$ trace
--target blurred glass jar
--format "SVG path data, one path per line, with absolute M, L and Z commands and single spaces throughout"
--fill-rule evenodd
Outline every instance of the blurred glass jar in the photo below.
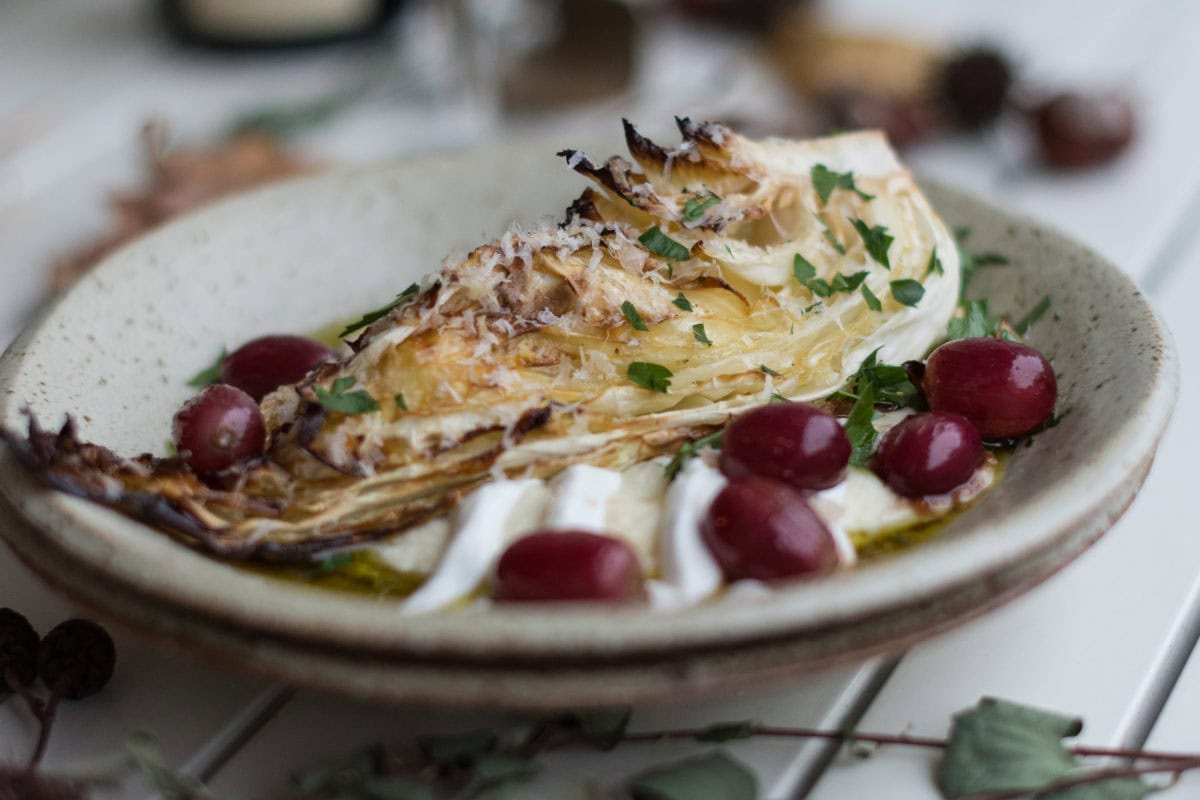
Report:
M 368 37 L 383 31 L 404 4 L 405 0 L 158 0 L 161 16 L 169 31 L 178 39 L 187 43 L 227 49 L 289 48 L 313 46 Z

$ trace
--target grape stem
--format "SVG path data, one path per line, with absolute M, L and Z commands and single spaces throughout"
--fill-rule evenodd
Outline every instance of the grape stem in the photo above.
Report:
M 22 698 L 39 725 L 39 732 L 35 747 L 26 765 L 26 770 L 34 770 L 40 763 L 44 756 L 56 717 L 57 708 L 63 696 L 66 686 L 74 677 L 74 673 L 66 673 L 53 690 L 48 700 L 44 701 L 34 695 L 21 681 L 15 669 L 9 667 L 4 670 L 4 681 L 8 689 Z

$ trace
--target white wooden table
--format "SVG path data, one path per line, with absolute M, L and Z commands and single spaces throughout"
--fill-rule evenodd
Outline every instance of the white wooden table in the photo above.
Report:
M 845 667 L 775 690 L 709 704 L 635 712 L 635 728 L 681 727 L 747 717 L 779 725 L 841 727 L 861 713 L 860 730 L 942 736 L 953 712 L 988 694 L 1084 715 L 1089 744 L 1199 751 L 1200 664 L 1185 664 L 1200 632 L 1200 535 L 1189 503 L 1200 425 L 1189 412 L 1200 396 L 1193 365 L 1200 355 L 1200 157 L 1200 4 L 1192 0 L 1108 0 L 1086 6 L 1072 0 L 1009 0 L 1003 3 L 844 1 L 828 4 L 830 14 L 856 26 L 906 30 L 936 41 L 992 40 L 1017 56 L 1029 80 L 1073 85 L 1118 85 L 1138 97 L 1140 132 L 1133 148 L 1113 166 L 1074 176 L 1050 176 L 1024 167 L 1013 139 L 1005 135 L 929 146 L 911 155 L 918 169 L 1060 226 L 1112 258 L 1141 283 L 1169 324 L 1185 363 L 1179 409 L 1141 496 L 1109 535 L 1056 578 L 995 612 L 898 656 Z M 134 0 L 8 0 L 0 10 L 0 336 L 7 342 L 42 292 L 46 262 L 72 242 L 103 226 L 105 190 L 134 182 L 138 172 L 134 131 L 151 114 L 169 118 L 181 132 L 199 135 L 217 129 L 233 112 L 266 98 L 302 97 L 347 84 L 361 67 L 361 56 L 346 51 L 248 62 L 175 51 L 155 36 Z M 218 797 L 280 797 L 291 774 L 314 762 L 328 762 L 375 741 L 396 743 L 413 734 L 504 723 L 491 716 L 381 708 L 275 685 L 166 654 L 118 630 L 119 668 L 112 686 L 93 699 L 65 707 L 47 759 L 50 769 L 112 752 L 123 736 L 139 728 L 155 732 L 171 765 L 207 779 Z M 758 771 L 766 798 L 934 798 L 932 753 L 886 747 L 864 762 L 829 744 L 750 739 L 727 747 Z M 625 746 L 612 754 L 558 753 L 549 758 L 549 771 L 517 796 L 559 797 L 582 776 L 615 776 L 703 747 L 692 743 Z M 400 152 L 394 130 L 434 130 L 408 112 L 394 109 L 374 118 L 352 119 L 326 134 L 324 153 L 362 159 Z M 72 611 L 9 558 L 0 564 L 0 605 L 22 609 L 43 631 Z M 670 104 L 680 74 L 656 70 L 631 109 L 604 108 L 606 121 L 622 110 L 640 119 L 708 110 Z M 21 759 L 29 746 L 32 723 L 10 702 L 0 707 L 0 759 Z M 669 63 L 682 34 L 663 31 L 646 57 Z M 1200 776 L 1192 776 L 1165 796 L 1200 795 Z M 430 145 L 418 134 L 404 140 L 409 151 Z M 585 114 L 559 127 L 579 129 L 593 120 Z M 750 88 L 770 100 L 771 87 L 751 81 Z M 145 797 L 148 792 L 131 788 L 121 796 Z

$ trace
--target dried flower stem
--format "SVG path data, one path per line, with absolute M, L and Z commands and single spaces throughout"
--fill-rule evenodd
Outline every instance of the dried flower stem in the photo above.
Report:
M 948 743 L 945 739 L 900 734 L 896 735 L 800 728 L 755 725 L 748 729 L 749 736 L 820 739 L 847 742 L 861 742 L 883 745 L 896 745 L 936 749 L 944 749 Z M 1066 748 L 1076 756 L 1125 758 L 1131 760 L 1160 762 L 1165 765 L 1149 771 L 1167 771 L 1171 762 L 1177 762 L 1181 765 L 1200 764 L 1200 753 L 1186 753 L 1101 747 L 1081 745 Z M 641 742 L 667 740 L 697 739 L 709 731 L 704 728 L 695 728 L 629 733 L 625 733 L 621 738 L 621 742 Z

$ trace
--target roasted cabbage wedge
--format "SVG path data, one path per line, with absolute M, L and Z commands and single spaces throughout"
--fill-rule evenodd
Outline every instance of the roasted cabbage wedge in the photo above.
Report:
M 880 133 L 864 132 L 806 141 L 749 140 L 722 126 L 681 119 L 682 145 L 668 150 L 624 126 L 632 161 L 617 156 L 599 164 L 580 151 L 563 151 L 568 166 L 593 182 L 571 206 L 563 224 L 511 230 L 433 275 L 349 340 L 351 354 L 266 397 L 262 404 L 270 441 L 262 458 L 217 476 L 197 476 L 178 459 L 128 458 L 78 440 L 70 423 L 59 432 L 43 432 L 31 418 L 28 434 L 5 434 L 17 454 L 51 486 L 106 504 L 223 557 L 272 560 L 305 559 L 320 551 L 395 535 L 451 507 L 481 483 L 504 476 L 549 476 L 575 462 L 620 468 L 676 449 L 774 396 L 816 402 L 842 386 L 871 351 L 893 362 L 922 357 L 943 333 L 959 293 L 959 263 L 953 238 Z M 326 406 L 337 391 L 370 394 L 375 410 L 342 414 Z

